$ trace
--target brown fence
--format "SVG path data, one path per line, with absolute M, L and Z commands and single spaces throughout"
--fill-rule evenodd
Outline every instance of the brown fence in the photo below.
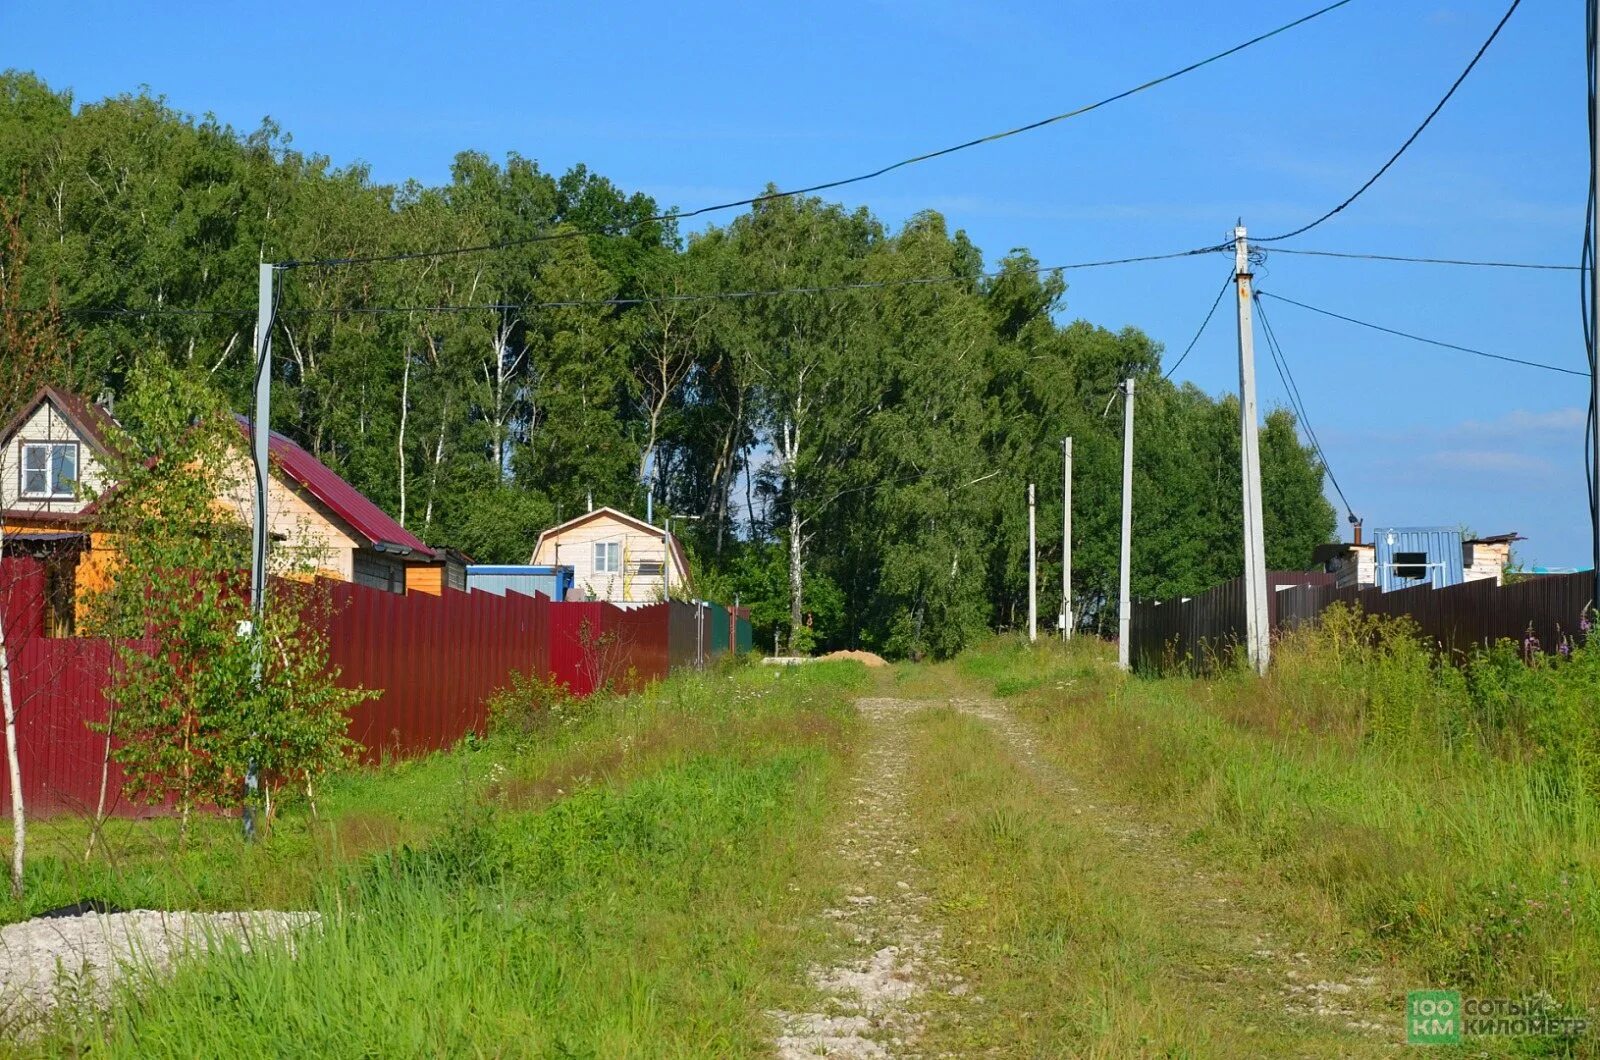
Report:
M 1245 640 L 1246 622 L 1244 580 L 1240 576 L 1197 596 L 1160 601 L 1134 601 L 1130 625 L 1130 659 L 1139 672 L 1159 672 L 1177 665 L 1205 669 L 1231 657 L 1234 648 Z M 1331 588 L 1334 580 L 1330 574 L 1318 572 L 1268 572 L 1269 625 L 1277 629 L 1280 623 L 1280 597 L 1294 587 Z
M 1593 606 L 1593 576 L 1587 573 L 1539 576 L 1502 586 L 1485 579 L 1436 590 L 1426 585 L 1385 593 L 1378 589 L 1336 588 L 1327 574 L 1270 573 L 1269 578 L 1269 623 L 1275 634 L 1317 622 L 1325 608 L 1340 602 L 1369 614 L 1409 617 L 1440 651 L 1455 655 L 1505 639 L 1523 643 L 1531 650 L 1554 652 L 1565 639 L 1577 636 L 1585 612 Z M 1131 618 L 1130 656 L 1138 672 L 1159 673 L 1175 669 L 1208 670 L 1230 658 L 1245 634 L 1242 579 L 1236 579 L 1189 600 L 1136 601 Z
M 582 696 L 613 682 L 637 685 L 664 677 L 671 668 L 708 661 L 730 649 L 732 637 L 712 638 L 714 606 L 672 602 L 625 610 L 606 603 L 555 603 L 544 597 L 446 590 L 439 596 L 417 593 L 399 595 L 348 583 L 318 582 L 308 612 L 326 624 L 330 662 L 340 670 L 340 685 L 379 690 L 381 694 L 351 711 L 349 735 L 359 743 L 363 760 L 419 755 L 451 745 L 470 732 L 484 731 L 488 698 L 517 672 L 544 677 Z M 109 715 L 103 694 L 117 657 L 115 642 L 89 638 L 46 638 L 44 571 L 35 560 L 18 557 L 0 561 L 0 616 L 4 616 L 19 723 L 19 746 L 26 803 L 38 814 L 92 811 L 98 805 L 107 739 L 90 727 Z M 112 765 L 108 783 L 108 808 L 121 815 L 152 812 L 120 800 L 121 776 Z M 0 768 L 0 814 L 9 813 L 9 785 Z M 304 587 L 285 585 L 285 592 L 303 592 Z

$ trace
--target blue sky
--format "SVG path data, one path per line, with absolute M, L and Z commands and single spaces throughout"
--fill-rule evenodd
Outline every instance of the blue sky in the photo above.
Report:
M 0 11 L 0 66 L 30 69 L 84 101 L 148 86 L 176 107 L 251 128 L 268 114 L 292 132 L 299 148 L 371 165 L 378 179 L 442 181 L 456 150 L 517 151 L 558 172 L 580 161 L 621 184 L 684 207 L 837 177 L 1072 107 L 1183 65 L 1319 6 L 1316 0 L 1199 5 L 1168 0 L 988 4 L 882 0 L 783 6 L 722 3 L 573 5 L 389 3 L 381 6 L 290 1 L 264 6 L 78 3 L 65 23 L 61 4 L 14 0 Z M 1295 228 L 1344 198 L 1386 158 L 1441 95 L 1505 9 L 1503 2 L 1357 2 L 1241 55 L 1082 118 L 840 191 L 894 225 L 921 208 L 938 209 L 994 257 L 1022 245 L 1047 264 L 1168 251 L 1219 241 L 1239 216 L 1259 234 Z M 1336 474 L 1367 525 L 1465 524 L 1482 533 L 1519 530 L 1527 562 L 1586 565 L 1588 540 L 1581 458 L 1586 381 L 1414 345 L 1271 302 L 1269 312 Z M 1353 208 L 1290 245 L 1316 249 L 1575 263 L 1580 246 L 1586 167 L 1581 0 L 1525 3 L 1462 90 L 1403 160 Z M 1442 340 L 1582 368 L 1576 276 L 1274 256 L 1257 277 L 1261 289 Z M 1229 266 L 1223 256 L 1070 273 L 1067 312 L 1110 327 L 1141 326 L 1176 355 L 1192 336 Z M 1234 327 L 1221 312 L 1178 375 L 1212 392 L 1237 389 Z M 1262 348 L 1261 397 L 1267 408 L 1286 399 Z

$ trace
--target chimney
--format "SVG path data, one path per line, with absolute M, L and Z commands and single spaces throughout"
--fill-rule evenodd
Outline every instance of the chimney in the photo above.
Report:
M 587 510 L 591 513 L 594 509 L 592 491 L 586 492 Z
M 106 415 L 114 418 L 114 393 L 109 387 L 101 389 L 95 403 Z
M 1353 520 L 1353 544 L 1360 545 L 1363 543 L 1363 520 Z

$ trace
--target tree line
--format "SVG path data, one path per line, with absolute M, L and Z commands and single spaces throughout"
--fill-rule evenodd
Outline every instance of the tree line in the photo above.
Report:
M 444 185 L 378 183 L 366 168 L 303 152 L 271 121 L 246 134 L 141 93 L 81 104 L 26 73 L 0 74 L 0 196 L 22 237 L 4 259 L 23 307 L 58 305 L 68 338 L 63 381 L 89 394 L 121 391 L 147 358 L 160 356 L 243 412 L 249 408 L 258 261 L 308 262 L 283 273 L 275 339 L 273 422 L 432 544 L 455 546 L 482 562 L 526 562 L 538 531 L 593 504 L 674 515 L 693 556 L 699 594 L 750 606 L 763 644 L 776 634 L 794 647 L 864 646 L 894 654 L 947 656 L 991 628 L 1016 624 L 1026 608 L 1026 482 L 1040 483 L 1040 527 L 1060 527 L 1060 439 L 1074 437 L 1074 588 L 1086 627 L 1114 626 L 1121 440 L 1118 414 L 1102 414 L 1121 377 L 1138 379 L 1135 474 L 1135 594 L 1194 594 L 1241 571 L 1237 400 L 1161 379 L 1162 347 L 1137 329 L 1114 331 L 1069 316 L 1065 281 L 1017 248 L 986 273 L 982 250 L 931 210 L 892 228 L 862 209 L 812 198 L 774 198 L 696 234 L 653 219 L 663 207 L 579 165 L 557 175 L 526 156 L 459 153 Z M 1267 416 L 1261 439 L 1269 565 L 1302 568 L 1335 527 L 1318 462 L 1285 409 Z M 491 252 L 330 266 L 314 262 L 503 243 Z M 1051 602 L 1062 559 L 1056 533 L 1041 532 L 1041 599 Z M 692 300 L 685 296 L 746 291 L 750 296 Z

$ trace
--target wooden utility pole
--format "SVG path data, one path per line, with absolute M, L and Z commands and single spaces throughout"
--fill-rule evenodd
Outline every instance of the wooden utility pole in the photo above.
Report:
M 1028 486 L 1028 566 L 1029 576 L 1028 599 L 1028 635 L 1031 644 L 1037 640 L 1037 563 L 1035 509 L 1035 486 L 1031 482 Z
M 1131 670 L 1130 644 L 1131 622 L 1131 550 L 1133 463 L 1134 381 L 1131 376 L 1123 384 L 1124 402 L 1124 436 L 1121 538 L 1119 570 L 1119 619 L 1118 662 L 1120 670 Z
M 1270 659 L 1270 638 L 1264 545 L 1257 403 L 1253 351 L 1252 288 L 1246 228 L 1241 224 L 1235 227 L 1236 274 L 1240 376 L 1240 416 L 1243 510 L 1244 570 L 1247 651 L 1251 666 L 1258 674 L 1265 675 Z
M 1061 634 L 1063 639 L 1070 639 L 1073 625 L 1071 601 L 1071 571 L 1072 565 L 1071 542 L 1072 486 L 1072 438 L 1068 437 L 1063 439 L 1063 566 L 1060 611 Z

